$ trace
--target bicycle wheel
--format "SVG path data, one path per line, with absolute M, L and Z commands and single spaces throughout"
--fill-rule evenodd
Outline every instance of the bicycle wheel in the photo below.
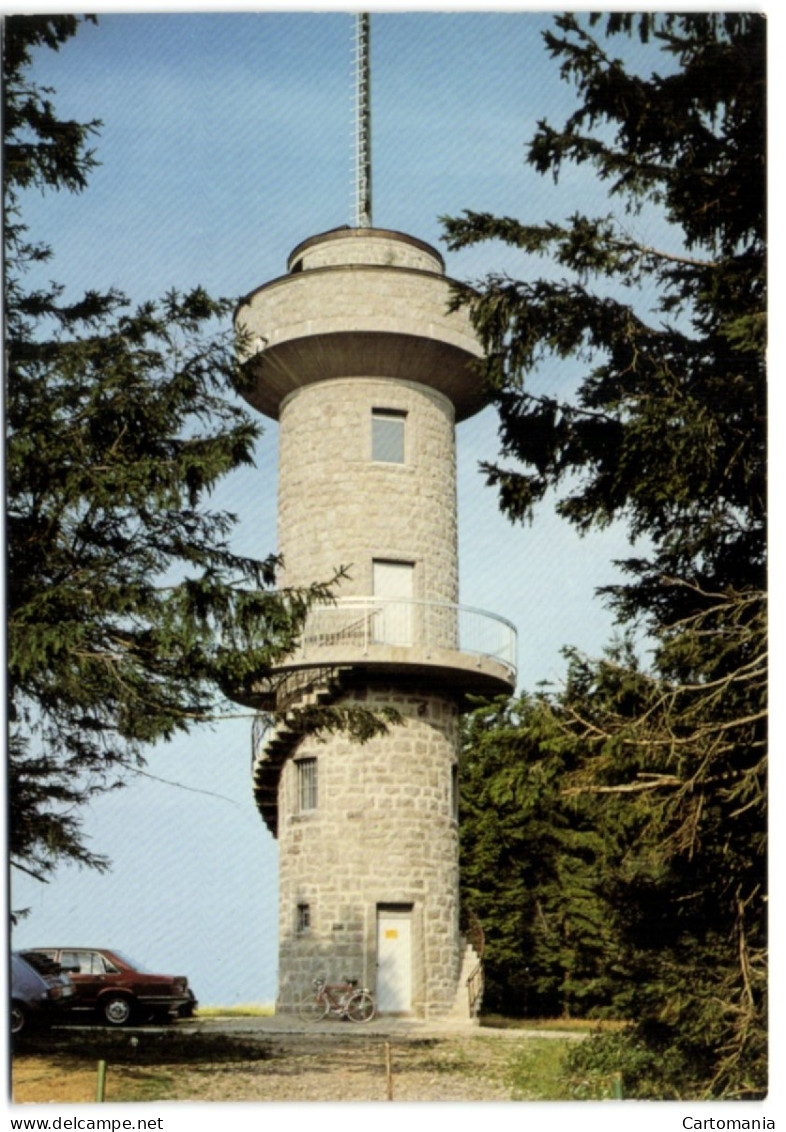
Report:
M 375 1003 L 370 993 L 363 991 L 352 996 L 347 1006 L 347 1015 L 352 1022 L 368 1022 L 375 1016 Z
M 301 1020 L 307 1022 L 317 1022 L 323 1019 L 329 1013 L 329 1005 L 326 998 L 312 995 L 305 998 L 300 1001 L 297 1008 L 298 1015 Z

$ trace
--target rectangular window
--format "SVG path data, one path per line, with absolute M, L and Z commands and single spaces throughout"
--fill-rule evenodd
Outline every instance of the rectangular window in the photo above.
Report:
M 372 460 L 376 462 L 398 463 L 402 465 L 405 461 L 405 424 L 407 413 L 403 411 L 388 409 L 372 409 Z
M 301 903 L 297 905 L 296 916 L 296 931 L 301 934 L 309 931 L 311 924 L 310 904 L 305 903 Z
M 297 760 L 298 792 L 298 806 L 299 812 L 311 811 L 317 807 L 317 762 L 316 758 Z
M 458 820 L 459 816 L 459 769 L 458 764 L 453 764 L 451 770 L 451 813 L 454 820 Z

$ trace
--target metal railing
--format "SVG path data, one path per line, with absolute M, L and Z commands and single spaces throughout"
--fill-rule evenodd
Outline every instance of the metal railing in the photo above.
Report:
M 515 626 L 506 619 L 482 610 L 441 601 L 372 597 L 345 597 L 328 604 L 314 606 L 309 612 L 301 634 L 301 651 L 306 655 L 333 648 L 354 648 L 362 655 L 369 655 L 373 646 L 414 647 L 427 657 L 438 650 L 450 650 L 497 662 L 515 676 L 517 639 Z

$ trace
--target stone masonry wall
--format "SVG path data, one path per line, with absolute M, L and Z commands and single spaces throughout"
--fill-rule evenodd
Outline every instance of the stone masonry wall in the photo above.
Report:
M 284 768 L 279 789 L 280 906 L 279 1011 L 289 1012 L 317 974 L 334 981 L 351 974 L 375 991 L 376 959 L 376 911 L 379 904 L 412 905 L 413 1012 L 430 1018 L 447 1012 L 453 1004 L 459 970 L 458 895 L 458 835 L 454 793 L 454 769 L 458 755 L 458 715 L 455 703 L 425 690 L 375 685 L 346 694 L 343 701 L 373 708 L 392 704 L 405 719 L 384 736 L 359 745 L 340 733 L 323 742 L 307 738 Z M 298 812 L 297 760 L 304 757 L 317 759 L 318 803 L 315 810 Z M 298 931 L 298 904 L 309 906 L 310 927 Z
M 357 263 L 410 268 L 444 274 L 442 259 L 437 252 L 418 241 L 408 239 L 400 234 L 391 236 L 381 233 L 355 231 L 347 234 L 337 232 L 326 234 L 323 238 L 310 243 L 299 253 L 294 253 L 291 262 L 293 268 L 299 263 L 303 269 L 308 270 L 321 267 Z
M 280 423 L 279 552 L 284 558 L 284 582 L 290 586 L 328 580 L 338 565 L 348 566 L 351 577 L 337 591 L 338 597 L 372 594 L 372 558 L 414 562 L 415 597 L 422 600 L 457 602 L 458 594 L 454 416 L 452 404 L 440 394 L 419 384 L 390 379 L 336 379 L 305 387 L 289 397 L 282 408 Z M 378 463 L 371 460 L 372 408 L 406 411 L 404 464 Z

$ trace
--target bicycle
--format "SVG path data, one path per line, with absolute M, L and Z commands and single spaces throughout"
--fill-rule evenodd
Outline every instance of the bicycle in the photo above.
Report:
M 330 1015 L 355 1022 L 368 1022 L 374 1017 L 376 1010 L 374 999 L 368 989 L 358 987 L 358 980 L 346 977 L 342 983 L 330 984 L 321 976 L 313 980 L 314 994 L 303 998 L 298 1005 L 298 1014 L 302 1021 L 315 1022 L 322 1020 Z

